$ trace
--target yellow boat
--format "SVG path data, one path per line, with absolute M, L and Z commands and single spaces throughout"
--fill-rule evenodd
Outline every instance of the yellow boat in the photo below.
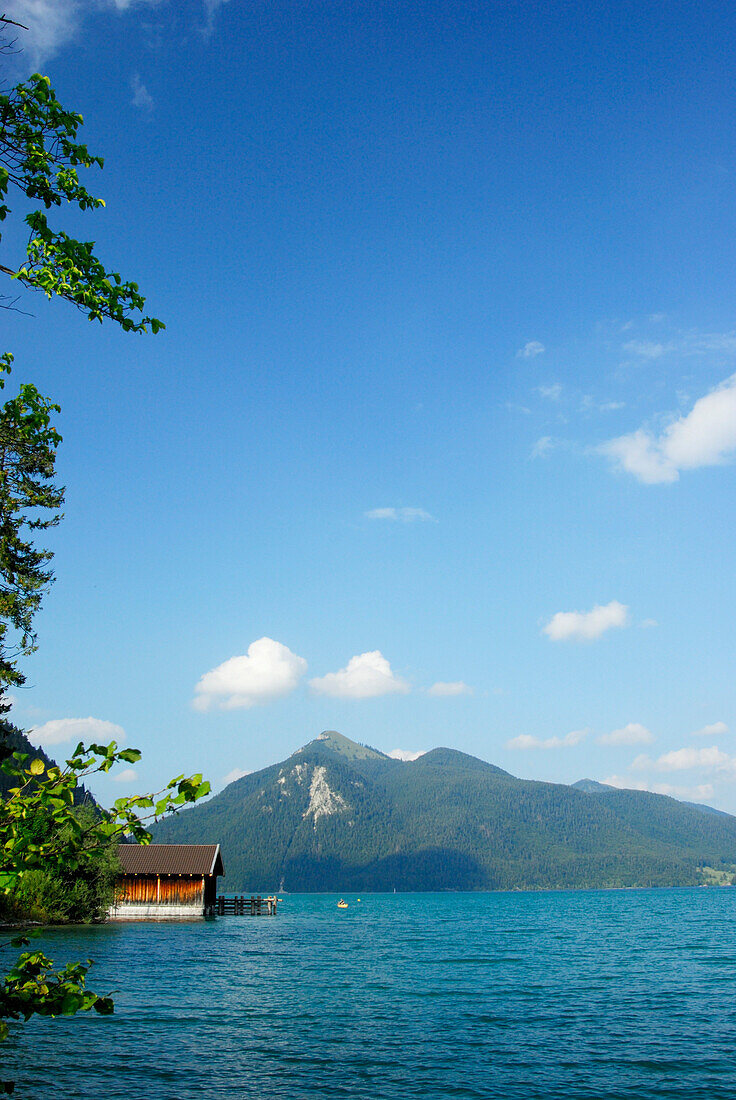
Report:
M 338 909 L 347 909 L 348 907 L 348 903 L 342 899 L 340 899 L 337 904 Z

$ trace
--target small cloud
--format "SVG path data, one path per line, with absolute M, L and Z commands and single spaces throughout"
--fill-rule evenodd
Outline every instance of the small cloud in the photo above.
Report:
M 631 474 L 644 484 L 675 483 L 683 470 L 722 465 L 728 462 L 736 451 L 736 373 L 698 400 L 687 415 L 676 417 L 658 436 L 645 427 L 608 441 L 597 447 L 597 452 L 609 459 L 616 468 Z
M 629 617 L 628 607 L 615 600 L 604 606 L 597 605 L 589 612 L 557 612 L 542 630 L 552 641 L 571 640 L 591 640 L 599 638 L 603 633 L 612 628 L 620 628 L 628 625 Z
M 649 360 L 654 360 L 660 358 L 668 352 L 674 350 L 674 345 L 665 345 L 660 343 L 642 340 L 633 340 L 623 344 L 623 350 L 628 353 Z
M 562 393 L 562 385 L 558 383 L 557 384 L 547 385 L 542 385 L 536 388 L 536 392 L 544 399 L 556 402 L 560 400 Z
M 509 411 L 516 412 L 520 413 L 524 415 L 531 415 L 531 410 L 529 407 L 518 404 L 511 402 L 506 402 L 505 406 Z
M 127 768 L 112 777 L 114 781 L 122 784 L 127 783 L 132 783 L 138 779 L 138 772 L 133 768 Z
M 205 711 L 215 706 L 221 709 L 247 708 L 269 702 L 293 692 L 307 668 L 307 662 L 284 645 L 266 636 L 250 644 L 246 655 L 235 656 L 203 675 L 196 686 L 193 705 L 197 710 Z
M 525 734 L 520 735 L 506 742 L 506 747 L 510 749 L 528 750 L 539 749 L 547 750 L 578 745 L 588 736 L 589 729 L 573 730 L 562 738 L 554 736 L 546 739 L 541 739 Z
M 6 0 L 2 13 L 28 28 L 27 33 L 19 31 L 24 37 L 16 44 L 31 56 L 34 64 L 40 64 L 57 52 L 61 47 L 74 38 L 78 25 L 78 7 L 77 0 Z
M 681 339 L 678 349 L 685 355 L 698 356 L 714 353 L 731 357 L 736 355 L 736 333 L 732 332 L 722 333 L 703 333 L 691 332 Z
M 0 696 L 0 707 L 11 709 L 17 705 L 18 700 L 12 693 L 5 693 Z
M 532 359 L 544 353 L 545 349 L 544 345 L 537 341 L 529 341 L 520 349 L 516 353 L 516 358 L 527 359 Z
M 665 753 L 649 764 L 655 771 L 677 771 L 695 769 L 720 770 L 734 766 L 734 760 L 716 746 L 704 748 L 688 747 Z M 643 761 L 638 763 L 639 758 L 631 765 L 638 770 L 645 770 L 646 765 Z
M 658 621 L 652 618 L 648 618 L 641 621 L 639 625 L 640 629 L 650 629 L 658 627 Z
M 364 513 L 365 518 L 372 520 L 383 520 L 406 523 L 419 522 L 437 522 L 435 518 L 424 509 L 417 507 L 388 507 L 369 510 Z
M 43 747 L 73 741 L 94 742 L 101 743 L 126 737 L 123 727 L 108 721 L 88 717 L 51 720 L 29 731 L 29 738 L 33 743 Z
M 392 694 L 407 694 L 410 690 L 410 685 L 394 674 L 387 659 L 378 651 L 371 651 L 352 657 L 345 668 L 310 681 L 310 688 L 315 694 L 338 698 L 362 699 Z
M 616 411 L 625 407 L 625 403 L 621 401 L 612 401 L 601 402 L 596 399 L 590 394 L 586 394 L 581 397 L 580 411 L 584 413 Z
M 224 4 L 230 0 L 204 0 L 204 5 L 206 21 L 205 26 L 203 30 L 203 34 L 205 38 L 211 37 L 214 31 L 215 20 L 217 12 Z
M 226 786 L 252 773 L 248 770 L 234 768 L 224 776 L 222 780 L 222 785 Z
M 135 4 L 155 4 L 159 0 L 97 0 L 96 4 L 87 0 L 7 0 L 3 7 L 3 13 L 28 28 L 27 32 L 19 32 L 23 37 L 18 43 L 35 66 L 43 63 L 65 46 L 78 38 L 85 19 L 96 9 L 105 8 L 122 13 Z M 205 0 L 206 8 L 212 0 Z
M 142 82 L 139 73 L 135 72 L 131 80 L 131 89 L 133 93 L 132 104 L 136 107 L 148 111 L 152 111 L 154 104 L 153 99 L 145 86 Z
M 391 750 L 387 755 L 391 758 L 407 762 L 413 761 L 419 758 L 425 754 L 426 750 L 418 751 L 405 750 L 396 748 L 398 749 Z
M 462 681 L 455 681 L 453 682 L 436 682 L 429 688 L 427 693 L 431 696 L 438 697 L 447 697 L 473 694 L 473 689 L 468 685 Z
M 605 745 L 631 745 L 649 743 L 654 742 L 654 736 L 649 729 L 639 723 L 630 723 L 623 727 L 612 731 L 599 737 L 598 742 Z
M 543 436 L 538 439 L 531 449 L 530 456 L 531 459 L 542 458 L 547 457 L 556 444 L 553 438 L 549 436 Z
M 722 720 L 708 725 L 692 732 L 692 736 L 697 737 L 715 737 L 724 735 L 728 733 L 728 726 Z

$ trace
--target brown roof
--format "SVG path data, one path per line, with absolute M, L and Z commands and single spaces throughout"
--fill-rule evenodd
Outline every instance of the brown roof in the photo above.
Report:
M 162 874 L 225 875 L 219 844 L 199 845 L 175 844 L 120 844 L 118 848 L 118 856 L 126 874 Z

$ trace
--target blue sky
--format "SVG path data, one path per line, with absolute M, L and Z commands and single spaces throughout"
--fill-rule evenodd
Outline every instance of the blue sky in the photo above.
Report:
M 39 619 L 39 644 L 13 715 L 57 756 L 79 736 L 115 735 L 145 752 L 136 774 L 99 781 L 101 798 L 156 787 L 176 772 L 202 770 L 218 788 L 229 774 L 266 767 L 329 727 L 382 749 L 416 753 L 442 743 L 485 758 L 519 775 L 567 783 L 584 776 L 696 798 L 736 812 L 734 510 L 736 419 L 734 13 L 727 3 L 615 4 L 389 3 L 16 0 L 4 10 L 29 26 L 24 54 L 5 63 L 10 77 L 38 66 L 51 77 L 62 101 L 85 115 L 85 141 L 107 161 L 87 184 L 108 202 L 102 213 L 63 213 L 63 225 L 93 240 L 110 264 L 138 281 L 167 332 L 138 338 L 91 324 L 66 304 L 23 299 L 35 316 L 5 315 L 5 346 L 16 354 L 16 378 L 30 378 L 62 405 L 60 478 L 68 486 L 65 520 L 53 536 L 57 579 Z M 3 241 L 3 264 L 13 263 L 13 233 Z

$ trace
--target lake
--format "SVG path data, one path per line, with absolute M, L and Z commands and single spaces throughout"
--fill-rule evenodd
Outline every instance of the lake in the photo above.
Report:
M 199 1100 L 203 1097 L 336 1098 L 564 1098 L 736 1097 L 736 888 L 541 893 L 360 895 L 346 895 L 350 909 L 338 912 L 336 895 L 285 895 L 277 918 L 225 918 L 191 923 L 150 923 L 50 930 L 37 942 L 58 962 L 93 957 L 89 986 L 99 993 L 115 990 L 116 1014 L 108 1018 L 87 1015 L 71 1020 L 33 1020 L 4 1047 L 4 1075 L 15 1075 L 20 1097 L 98 1100 Z

